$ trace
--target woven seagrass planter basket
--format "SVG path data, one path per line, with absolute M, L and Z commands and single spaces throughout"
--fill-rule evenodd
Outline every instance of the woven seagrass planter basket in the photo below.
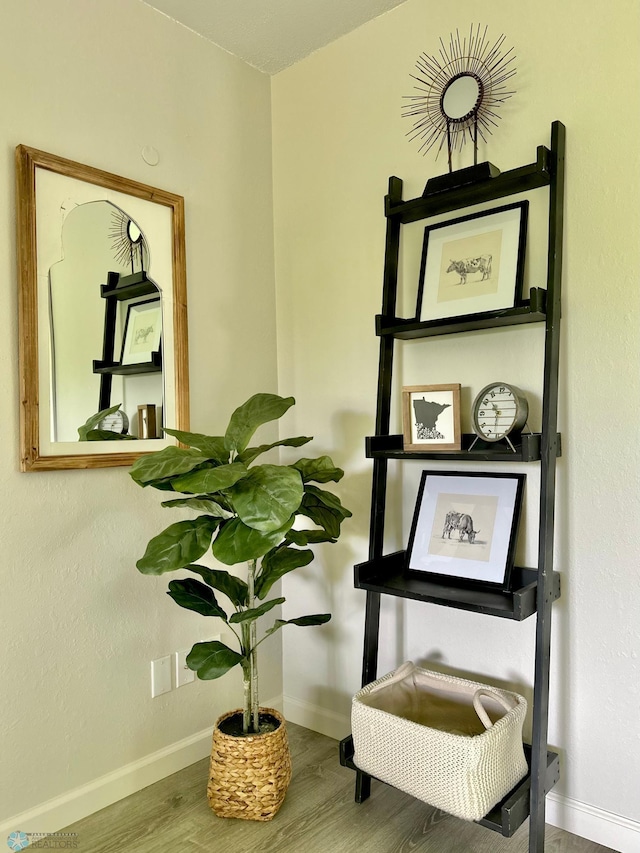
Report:
M 216 722 L 214 729 L 207 795 L 210 807 L 218 817 L 263 821 L 271 820 L 282 806 L 291 778 L 291 760 L 284 717 L 276 710 L 269 708 L 260 708 L 260 715 L 269 714 L 281 724 L 273 731 L 262 734 L 239 737 L 227 734 L 220 730 L 220 725 L 234 715 L 243 713 L 238 709 L 224 714 Z

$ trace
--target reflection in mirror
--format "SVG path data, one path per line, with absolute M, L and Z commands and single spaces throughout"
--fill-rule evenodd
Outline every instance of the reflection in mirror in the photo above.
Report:
M 130 464 L 140 455 L 176 441 L 163 435 L 162 426 L 188 430 L 188 394 L 184 218 L 182 197 L 20 145 L 16 151 L 17 172 L 21 399 L 21 469 L 26 471 L 76 467 L 85 468 Z
M 464 73 L 453 78 L 447 85 L 444 91 L 442 101 L 442 109 L 447 118 L 453 121 L 463 121 L 472 116 L 476 110 L 482 98 L 483 90 L 482 83 L 474 74 Z
M 137 357 L 134 349 L 125 360 L 122 353 L 126 320 L 132 306 L 144 302 L 158 303 L 162 291 L 146 273 L 150 268 L 149 249 L 143 233 L 133 219 L 109 201 L 97 201 L 78 205 L 67 214 L 62 227 L 62 258 L 49 268 L 51 373 L 51 442 L 72 442 L 78 440 L 78 428 L 93 414 L 119 402 L 127 424 L 124 434 L 139 437 L 137 409 L 141 405 L 153 405 L 156 409 L 156 425 L 160 427 L 163 393 L 161 366 L 149 373 L 143 359 L 146 351 L 145 341 L 152 332 L 157 340 L 155 351 L 159 351 L 162 321 L 150 332 L 148 323 L 138 328 Z M 120 285 L 129 278 L 139 279 L 145 274 L 149 293 L 128 299 L 113 299 L 105 285 L 116 276 Z M 102 352 L 101 364 L 111 365 L 140 363 L 140 372 L 123 373 L 103 372 L 105 367 L 96 366 Z M 119 421 L 112 417 L 99 427 L 119 432 Z M 105 330 L 109 331 L 111 318 L 114 322 L 110 339 L 105 340 Z

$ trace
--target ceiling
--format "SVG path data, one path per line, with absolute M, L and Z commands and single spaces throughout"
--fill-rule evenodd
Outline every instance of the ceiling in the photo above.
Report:
M 142 1 L 265 73 L 275 74 L 376 17 L 402 4 L 406 0 L 142 0 Z

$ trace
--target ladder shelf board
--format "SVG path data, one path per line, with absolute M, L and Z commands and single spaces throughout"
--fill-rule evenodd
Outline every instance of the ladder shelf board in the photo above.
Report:
M 120 362 L 107 362 L 96 360 L 93 363 L 93 373 L 98 374 L 125 375 L 134 375 L 150 373 L 158 373 L 162 371 L 162 364 L 160 359 L 155 359 L 152 361 L 142 363 L 122 365 Z
M 376 334 L 381 337 L 388 336 L 404 340 L 439 336 L 484 329 L 544 322 L 546 318 L 546 299 L 547 293 L 545 289 L 535 287 L 530 290 L 529 298 L 515 307 L 478 313 L 473 315 L 422 321 L 412 318 L 386 317 L 382 315 L 376 315 Z
M 380 458 L 408 460 L 441 460 L 461 462 L 467 461 L 494 462 L 533 462 L 541 460 L 542 435 L 538 433 L 525 433 L 511 438 L 515 452 L 504 441 L 493 443 L 484 442 L 479 439 L 471 450 L 471 445 L 477 437 L 472 433 L 466 433 L 461 436 L 463 448 L 459 451 L 404 451 L 403 446 L 403 435 L 388 435 L 370 436 L 365 438 L 365 451 L 367 458 Z M 557 432 L 555 445 L 557 458 L 561 456 L 561 435 Z
M 406 201 L 397 202 L 388 196 L 385 197 L 385 217 L 399 220 L 401 224 L 406 224 L 470 206 L 547 186 L 551 183 L 551 172 L 549 167 L 550 155 L 549 149 L 542 145 L 537 148 L 536 162 L 507 171 L 479 182 Z
M 530 770 L 527 774 L 502 801 L 495 806 L 484 818 L 475 822 L 484 827 L 500 833 L 505 837 L 511 837 L 530 815 L 530 791 L 531 779 Z M 549 793 L 559 780 L 560 776 L 559 763 L 559 753 L 547 750 L 547 764 L 545 784 L 545 794 Z M 340 764 L 355 771 L 359 769 L 353 761 L 354 751 L 353 738 L 350 734 L 339 743 Z M 531 763 L 531 745 L 524 743 L 525 756 L 530 769 Z
M 515 567 L 512 572 L 512 589 L 508 591 L 466 587 L 438 581 L 430 577 L 406 568 L 406 551 L 398 551 L 380 558 L 357 564 L 354 568 L 354 584 L 356 588 L 494 616 L 521 622 L 537 612 L 537 587 L 538 573 L 535 569 Z M 560 575 L 553 571 L 552 601 L 560 598 Z
M 161 296 L 159 288 L 143 271 L 132 275 L 118 277 L 118 283 L 114 285 L 112 284 L 101 285 L 101 297 L 108 299 L 114 299 L 118 301 L 122 301 L 132 299 L 144 295 L 155 294 L 159 300 Z

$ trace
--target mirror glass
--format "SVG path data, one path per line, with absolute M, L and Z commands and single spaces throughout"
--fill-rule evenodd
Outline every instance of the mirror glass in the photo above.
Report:
M 20 145 L 17 150 L 20 281 L 20 320 L 22 407 L 21 470 L 129 465 L 141 454 L 176 442 L 162 434 L 163 425 L 188 430 L 188 378 L 186 354 L 186 296 L 183 198 Z M 81 442 L 78 430 L 99 412 L 118 406 L 118 411 L 94 423 Z
M 104 357 L 114 363 L 123 362 L 122 346 L 127 317 L 134 305 L 162 303 L 162 288 L 152 280 L 148 245 L 140 228 L 124 211 L 107 201 L 96 201 L 78 205 L 68 212 L 62 225 L 61 243 L 62 257 L 49 268 L 50 434 L 50 442 L 78 442 L 78 429 L 92 414 L 119 403 L 127 418 L 126 434 L 140 438 L 137 405 L 155 406 L 157 428 L 162 424 L 163 378 L 161 364 L 157 372 L 146 372 L 146 362 L 140 362 L 141 372 L 125 374 L 98 373 L 94 363 Z M 109 306 L 101 291 L 107 284 L 108 274 L 118 274 L 123 279 L 145 271 L 149 284 L 149 293 L 126 300 L 117 300 L 113 340 L 108 343 L 108 352 L 104 353 L 104 329 Z M 138 349 L 144 353 L 146 325 L 138 327 Z M 144 437 L 160 439 L 158 428 L 155 434 Z M 161 342 L 161 316 L 157 334 Z
M 446 87 L 442 99 L 442 109 L 446 117 L 453 121 L 459 121 L 466 118 L 476 110 L 482 94 L 481 83 L 476 77 L 470 74 L 465 73 L 453 78 Z

